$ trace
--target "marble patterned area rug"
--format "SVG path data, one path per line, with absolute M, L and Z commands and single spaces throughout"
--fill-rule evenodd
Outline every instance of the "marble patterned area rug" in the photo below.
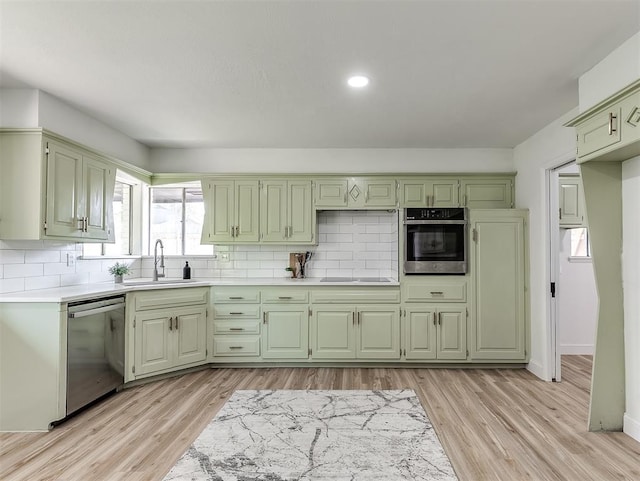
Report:
M 437 480 L 456 481 L 457 477 L 414 390 L 356 390 L 346 391 L 246 390 L 236 391 L 167 475 L 163 481 L 290 481 L 325 480 L 366 481 Z

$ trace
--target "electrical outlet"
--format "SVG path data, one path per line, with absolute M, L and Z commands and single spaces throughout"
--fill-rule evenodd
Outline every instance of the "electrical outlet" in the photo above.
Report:
M 76 258 L 74 253 L 67 253 L 67 266 L 70 267 L 75 265 Z
M 229 253 L 225 252 L 224 252 L 220 254 L 220 259 L 224 262 L 229 262 Z

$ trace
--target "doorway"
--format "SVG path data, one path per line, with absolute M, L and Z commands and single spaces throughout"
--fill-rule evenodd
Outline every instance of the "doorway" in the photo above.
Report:
M 595 278 L 591 261 L 586 213 L 584 209 L 584 205 L 579 168 L 573 160 L 569 162 L 548 170 L 550 262 L 550 329 L 551 351 L 553 359 L 552 376 L 553 381 L 560 382 L 562 378 L 561 361 L 563 355 L 593 355 L 595 347 L 598 301 Z

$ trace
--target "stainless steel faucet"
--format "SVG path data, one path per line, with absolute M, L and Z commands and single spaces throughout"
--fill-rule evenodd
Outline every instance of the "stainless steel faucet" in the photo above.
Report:
M 157 281 L 161 277 L 165 277 L 164 267 L 164 261 L 163 244 L 161 239 L 157 239 L 155 243 L 154 250 L 154 262 L 153 281 Z M 157 250 L 159 244 L 161 250 L 160 259 L 160 263 L 159 265 L 162 269 L 162 274 L 158 274 L 158 257 Z

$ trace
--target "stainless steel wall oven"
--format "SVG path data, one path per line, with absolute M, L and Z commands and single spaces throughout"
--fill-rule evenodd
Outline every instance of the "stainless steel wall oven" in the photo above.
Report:
M 403 222 L 404 226 L 404 259 L 403 266 L 405 274 L 466 274 L 468 266 L 468 235 L 469 229 L 466 208 L 406 208 L 404 212 Z

